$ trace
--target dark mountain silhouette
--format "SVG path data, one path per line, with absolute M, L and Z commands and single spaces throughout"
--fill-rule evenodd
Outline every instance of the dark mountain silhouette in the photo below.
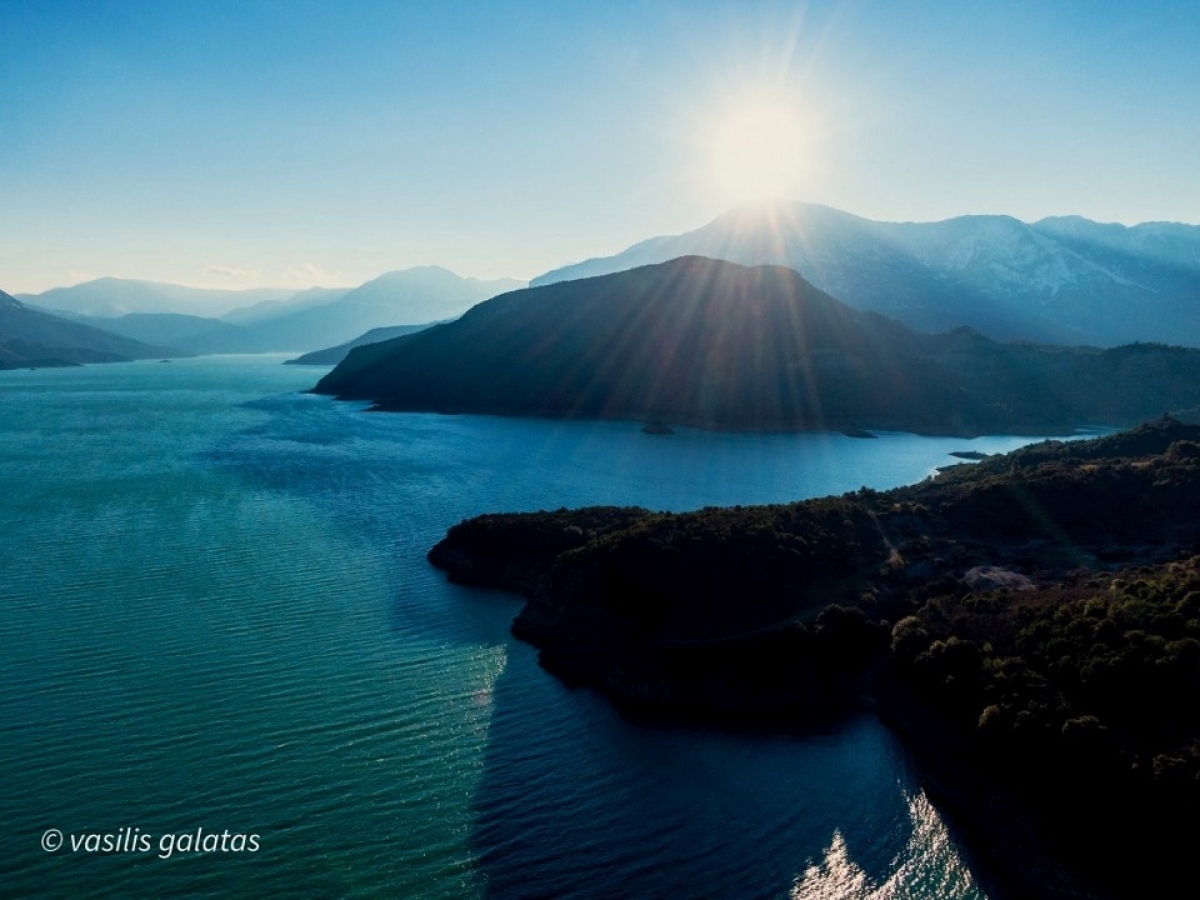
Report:
M 357 338 L 339 345 L 307 353 L 297 358 L 286 360 L 284 364 L 309 365 L 335 365 L 341 362 L 353 348 L 369 344 L 376 343 L 424 330 L 432 325 L 401 325 L 373 329 Z
M 858 426 L 932 433 L 1060 433 L 1088 423 L 1120 424 L 1196 405 L 1200 398 L 1200 352 L 1147 344 L 1105 350 L 997 343 L 965 327 L 943 335 L 922 335 L 879 315 L 851 309 L 782 266 L 749 267 L 690 256 L 615 274 L 510 292 L 476 306 L 457 321 L 355 350 L 317 385 L 316 392 L 373 401 L 383 409 L 564 417 L 626 418 L 727 429 L 843 429 Z
M 815 285 L 856 308 L 880 312 L 921 330 L 934 332 L 967 325 L 997 339 L 1109 346 L 1141 340 L 1200 346 L 1200 227 L 1154 222 L 1132 227 L 1099 224 L 1078 218 L 1045 220 L 1029 225 L 1007 216 L 966 216 L 935 223 L 889 223 L 873 221 L 820 205 L 796 203 L 737 209 L 690 233 L 649 239 L 611 257 L 593 259 L 547 273 L 531 282 L 533 286 L 615 272 L 686 255 L 701 255 L 750 265 L 779 264 L 795 269 Z
M 0 291 L 0 369 L 30 366 L 57 366 L 99 362 L 109 362 L 177 355 L 174 351 L 161 347 L 156 347 L 29 308 L 8 294 Z

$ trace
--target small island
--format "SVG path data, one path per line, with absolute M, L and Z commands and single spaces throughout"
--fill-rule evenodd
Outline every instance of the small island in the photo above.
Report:
M 541 648 L 540 663 L 570 683 L 591 686 L 636 715 L 766 725 L 829 719 L 868 701 L 912 749 L 929 795 L 959 824 L 973 853 L 995 877 L 994 897 L 1160 897 L 1174 879 L 1187 879 L 1200 802 L 1200 428 L 1166 418 L 1129 431 L 1081 442 L 1050 441 L 949 469 L 918 485 L 763 507 L 712 508 L 682 515 L 612 507 L 479 517 L 456 525 L 429 555 L 456 582 L 520 590 L 528 600 L 513 624 L 513 633 Z

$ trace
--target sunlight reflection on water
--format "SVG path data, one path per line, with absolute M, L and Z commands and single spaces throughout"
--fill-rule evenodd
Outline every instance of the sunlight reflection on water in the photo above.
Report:
M 892 874 L 882 883 L 875 882 L 850 856 L 846 842 L 841 832 L 836 831 L 820 862 L 811 864 L 796 880 L 790 894 L 791 900 L 933 900 L 949 896 L 985 900 L 985 896 L 959 858 L 945 823 L 923 793 L 909 795 L 908 808 L 913 830 L 910 838 L 894 861 Z

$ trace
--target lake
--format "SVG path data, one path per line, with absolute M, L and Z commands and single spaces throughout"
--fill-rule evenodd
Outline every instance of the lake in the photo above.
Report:
M 507 633 L 520 598 L 450 585 L 424 556 L 449 526 L 474 513 L 626 503 L 667 510 L 780 501 L 919 481 L 964 449 L 998 453 L 1029 442 L 1029 438 L 950 439 L 887 434 L 874 441 L 827 435 L 641 434 L 639 424 L 367 413 L 362 406 L 302 393 L 326 370 L 279 365 L 283 357 L 210 358 L 0 373 L 0 499 L 6 536 L 0 547 L 0 821 L 5 823 L 3 875 L 6 896 L 638 898 L 979 898 L 983 894 L 947 827 L 925 799 L 895 738 L 869 714 L 809 733 L 765 734 L 630 722 L 592 691 L 569 689 L 537 667 L 535 652 Z

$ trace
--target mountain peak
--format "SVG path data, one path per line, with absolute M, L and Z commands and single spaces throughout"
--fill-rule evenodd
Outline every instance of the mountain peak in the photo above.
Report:
M 315 389 L 342 398 L 374 401 L 380 408 L 408 411 L 641 420 L 733 430 L 821 430 L 866 427 L 934 433 L 1053 433 L 1088 422 L 1120 422 L 1200 404 L 1200 352 L 1147 347 L 1146 378 L 1129 378 L 1128 361 L 1121 353 L 998 343 L 965 326 L 948 335 L 921 335 L 883 317 L 854 311 L 784 266 L 751 266 L 689 255 L 624 271 L 509 292 L 479 304 L 457 321 L 352 351 Z
M 436 265 L 420 265 L 384 272 L 371 281 L 387 278 L 430 276 L 460 278 L 457 274 L 446 268 Z
M 534 279 L 533 286 L 605 274 L 695 253 L 747 265 L 776 264 L 795 269 L 813 284 L 856 309 L 879 312 L 920 331 L 937 332 L 966 324 L 995 339 L 1109 346 L 1143 339 L 1200 346 L 1200 319 L 1193 300 L 1200 291 L 1200 227 L 1145 224 L 1132 227 L 1101 225 L 1079 217 L 1052 218 L 1030 225 L 1010 215 L 969 215 L 925 223 L 872 221 L 819 203 L 792 202 L 740 205 L 691 232 L 647 239 L 616 255 L 561 268 Z M 1147 303 L 1153 303 L 1154 315 L 1146 315 Z

